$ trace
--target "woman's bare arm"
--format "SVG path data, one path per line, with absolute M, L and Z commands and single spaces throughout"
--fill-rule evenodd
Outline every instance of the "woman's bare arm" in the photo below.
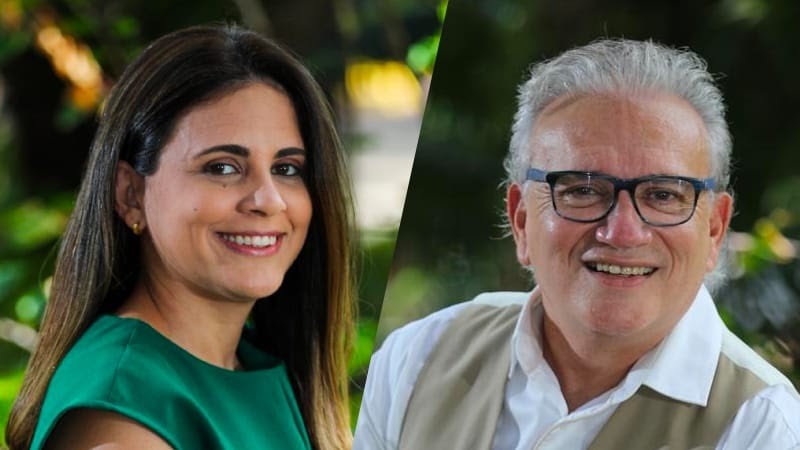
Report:
M 44 446 L 45 450 L 64 449 L 72 449 L 81 450 L 86 449 L 109 450 L 137 449 L 172 450 L 171 446 L 155 433 L 138 422 L 116 413 L 102 410 L 82 408 L 70 411 L 61 418 L 53 430 Z

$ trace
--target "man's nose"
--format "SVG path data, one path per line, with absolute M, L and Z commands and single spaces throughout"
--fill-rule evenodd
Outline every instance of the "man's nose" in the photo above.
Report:
M 613 247 L 622 248 L 628 248 L 646 245 L 652 240 L 652 230 L 650 226 L 644 222 L 637 212 L 630 192 L 623 191 L 618 194 L 617 203 L 612 210 L 600 224 L 596 231 L 596 238 L 599 242 L 607 244 Z
M 287 210 L 287 205 L 279 187 L 270 173 L 254 180 L 252 185 L 240 204 L 240 208 L 245 212 L 266 216 L 270 216 Z

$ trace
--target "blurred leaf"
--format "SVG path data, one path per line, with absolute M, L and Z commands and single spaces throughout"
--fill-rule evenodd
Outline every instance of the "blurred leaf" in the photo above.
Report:
M 127 39 L 133 38 L 139 35 L 140 29 L 139 21 L 133 17 L 121 17 L 114 22 L 112 26 L 113 32 L 118 38 Z
M 770 216 L 777 213 L 782 216 L 788 215 L 788 217 L 783 217 L 780 226 L 784 227 L 790 226 L 792 221 L 800 219 L 800 176 L 792 176 L 783 179 L 779 179 L 769 185 L 764 193 L 761 207 L 765 211 L 771 211 Z
M 60 21 L 59 26 L 65 33 L 75 37 L 85 37 L 95 35 L 98 27 L 97 21 L 90 16 L 86 15 L 76 15 L 65 18 Z
M 769 11 L 768 4 L 763 0 L 723 0 L 720 4 L 721 12 L 726 19 L 732 22 L 740 21 L 752 25 L 754 25 L 762 20 L 768 15 Z
M 2 297 L 3 293 L 13 290 L 23 279 L 26 273 L 27 265 L 25 261 L 21 260 L 8 260 L 6 261 L 0 261 L 0 300 Z
M 74 129 L 84 121 L 91 116 L 90 111 L 86 111 L 76 106 L 75 102 L 66 100 L 55 116 L 55 128 L 63 132 L 68 132 Z
M 352 355 L 348 365 L 348 372 L 351 376 L 360 372 L 366 373 L 373 350 L 375 336 L 377 329 L 377 321 L 370 319 L 358 320 L 357 327 L 357 334 Z
M 5 238 L 11 245 L 19 250 L 31 249 L 58 238 L 63 231 L 68 217 L 67 212 L 59 208 L 49 207 L 36 199 L 30 199 L 0 214 L 0 229 Z
M 0 375 L 0 425 L 4 426 L 7 422 L 9 413 L 14 400 L 21 386 L 24 373 L 24 365 L 17 370 L 4 375 Z M 0 433 L 0 448 L 4 448 L 5 444 L 5 433 Z
M 30 353 L 13 343 L 0 339 L 0 376 L 9 373 L 16 373 L 19 369 L 24 368 L 25 362 Z
M 427 37 L 421 39 L 409 46 L 406 57 L 406 62 L 413 71 L 420 74 L 432 74 L 437 55 L 442 31 L 442 26 L 444 22 L 448 3 L 447 0 L 441 0 L 437 7 L 437 17 L 440 25 L 436 33 Z
M 391 230 L 362 230 L 361 237 L 362 251 L 359 290 L 359 314 L 362 319 L 368 318 L 378 321 L 386 289 L 386 284 L 391 266 L 394 251 L 396 236 L 396 229 Z
M 357 423 L 358 415 L 362 401 L 363 395 L 361 390 L 351 392 L 350 397 L 350 412 L 351 430 L 355 430 L 355 427 Z
M 418 73 L 431 73 L 435 62 L 440 40 L 440 35 L 434 35 L 426 38 L 411 45 L 407 53 L 406 61 L 410 68 Z
M 376 338 L 376 344 L 381 342 L 390 331 L 428 312 L 429 306 L 423 300 L 437 288 L 436 282 L 431 278 L 430 274 L 414 266 L 407 266 L 394 274 L 388 284 Z
M 9 59 L 17 55 L 27 49 L 31 44 L 31 33 L 24 31 L 10 33 L 0 32 L 0 65 L 4 63 Z
M 29 324 L 38 323 L 45 306 L 46 300 L 41 290 L 37 289 L 28 292 L 18 299 L 15 306 L 15 312 L 19 321 Z
M 448 4 L 448 0 L 441 0 L 438 5 L 437 8 L 437 17 L 441 25 L 444 22 L 446 14 Z
M 726 304 L 718 304 L 717 306 L 718 312 L 726 327 L 733 332 L 744 341 L 748 343 L 754 342 L 761 338 L 758 334 L 747 330 L 741 326 Z
M 751 236 L 752 238 L 752 246 L 749 250 L 738 254 L 739 262 L 747 274 L 759 272 L 763 270 L 775 261 L 775 256 L 768 242 L 764 237 L 755 234 Z

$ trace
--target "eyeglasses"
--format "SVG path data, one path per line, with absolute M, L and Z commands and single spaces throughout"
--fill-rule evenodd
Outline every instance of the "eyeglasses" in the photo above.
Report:
M 549 172 L 534 168 L 529 168 L 526 174 L 526 180 L 548 183 L 550 187 L 552 203 L 556 213 L 563 218 L 573 221 L 586 223 L 598 221 L 606 217 L 616 205 L 620 190 L 630 192 L 636 212 L 645 223 L 655 226 L 673 226 L 683 224 L 692 218 L 701 191 L 714 189 L 715 183 L 712 178 L 700 179 L 678 176 L 657 175 L 628 179 L 621 179 L 601 173 L 574 171 L 557 171 Z

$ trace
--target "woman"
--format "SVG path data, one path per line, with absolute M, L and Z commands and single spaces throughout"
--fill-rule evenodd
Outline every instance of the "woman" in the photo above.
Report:
M 111 442 L 137 448 L 350 448 L 346 361 L 352 323 L 351 198 L 340 145 L 324 95 L 305 68 L 285 50 L 254 33 L 233 27 L 193 27 L 164 36 L 146 49 L 124 72 L 104 106 L 77 202 L 63 238 L 38 344 L 10 418 L 6 437 L 11 448 L 88 448 Z

